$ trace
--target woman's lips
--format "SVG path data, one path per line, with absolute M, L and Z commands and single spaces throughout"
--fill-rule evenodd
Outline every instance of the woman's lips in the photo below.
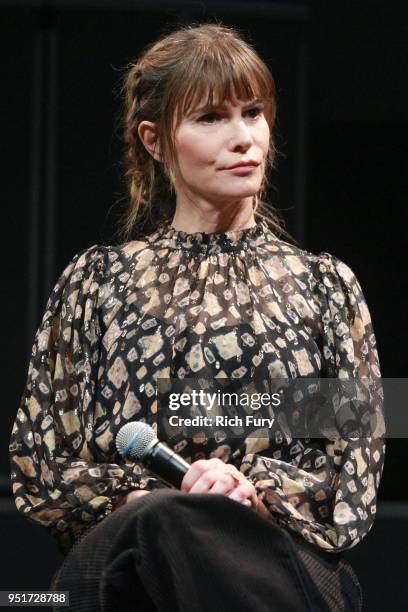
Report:
M 241 165 L 243 166 L 238 166 L 231 168 L 226 168 L 225 170 L 231 173 L 236 174 L 248 174 L 254 171 L 258 166 L 254 165 Z

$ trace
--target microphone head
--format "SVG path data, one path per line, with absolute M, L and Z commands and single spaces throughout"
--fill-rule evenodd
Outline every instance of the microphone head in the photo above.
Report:
M 121 427 L 116 437 L 116 447 L 120 455 L 126 458 L 128 457 L 135 460 L 142 459 L 147 450 L 155 440 L 158 440 L 154 431 L 148 424 L 141 422 L 130 422 Z

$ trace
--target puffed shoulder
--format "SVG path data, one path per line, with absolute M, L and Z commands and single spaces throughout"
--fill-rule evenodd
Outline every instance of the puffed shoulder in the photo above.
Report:
M 62 272 L 48 300 L 43 325 L 47 318 L 51 320 L 56 314 L 60 314 L 61 328 L 65 329 L 65 335 L 69 335 L 71 328 L 80 326 L 82 336 L 90 326 L 96 334 L 102 335 L 107 331 L 118 312 L 122 308 L 126 288 L 132 277 L 132 271 L 137 253 L 143 247 L 143 243 L 136 242 L 118 246 L 102 245 L 93 245 L 75 254 L 71 260 Z
M 49 302 L 55 301 L 55 296 L 59 295 L 67 286 L 79 288 L 80 285 L 85 285 L 84 290 L 89 289 L 92 283 L 102 282 L 106 268 L 106 247 L 102 247 L 98 245 L 93 245 L 75 254 L 63 270 L 60 275 L 49 298 Z
M 354 325 L 357 317 L 363 326 L 371 325 L 371 319 L 364 295 L 362 287 L 354 271 L 343 261 L 334 255 L 326 252 L 323 252 L 318 255 L 318 260 L 320 275 L 320 279 L 332 310 L 341 309 L 345 309 L 348 324 Z
M 56 308 L 63 297 L 74 308 L 74 303 L 84 297 L 91 298 L 95 301 L 95 306 L 99 306 L 107 301 L 111 295 L 115 294 L 118 287 L 126 284 L 130 277 L 130 270 L 128 256 L 125 249 L 119 247 L 100 245 L 95 244 L 76 253 L 62 271 L 54 287 L 47 304 L 47 309 Z
M 92 280 L 101 284 L 112 279 L 117 276 L 120 283 L 124 283 L 129 277 L 129 262 L 133 254 L 137 249 L 131 245 L 113 246 L 95 244 L 76 253 L 65 267 L 61 274 L 55 287 L 56 291 L 67 282 L 71 283 L 86 282 Z
M 319 306 L 322 331 L 324 356 L 330 365 L 329 370 L 333 376 L 347 375 L 346 372 L 362 375 L 368 374 L 369 367 L 373 376 L 380 377 L 379 361 L 372 320 L 361 285 L 352 269 L 344 262 L 337 257 L 327 252 L 321 252 L 315 259 L 317 269 L 315 277 L 316 281 L 314 295 Z
M 353 270 L 343 261 L 334 255 L 326 252 L 321 252 L 317 257 L 318 264 L 321 278 L 327 287 L 331 287 L 339 283 L 346 289 L 352 292 L 355 287 L 361 291 L 360 284 Z

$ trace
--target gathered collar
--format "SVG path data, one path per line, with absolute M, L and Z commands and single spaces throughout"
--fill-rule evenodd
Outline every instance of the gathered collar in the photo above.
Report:
M 214 254 L 220 252 L 226 252 L 247 250 L 263 244 L 272 238 L 277 238 L 264 221 L 260 220 L 254 225 L 247 228 L 230 230 L 222 232 L 189 232 L 178 230 L 172 226 L 170 222 L 161 224 L 154 232 L 147 237 L 148 243 L 155 244 L 160 241 L 163 247 L 179 250 L 210 254 Z

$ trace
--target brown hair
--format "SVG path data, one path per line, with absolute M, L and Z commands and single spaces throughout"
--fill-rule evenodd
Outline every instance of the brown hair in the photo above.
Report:
M 275 166 L 276 150 L 273 133 L 276 116 L 276 95 L 274 79 L 269 69 L 251 45 L 243 39 L 236 29 L 216 24 L 190 24 L 164 35 L 158 40 L 148 46 L 137 60 L 127 65 L 122 85 L 123 105 L 123 138 L 125 145 L 123 165 L 130 195 L 127 211 L 119 221 L 119 238 L 129 240 L 141 233 L 141 225 L 150 224 L 153 228 L 163 221 L 171 221 L 174 215 L 176 201 L 173 182 L 177 167 L 177 157 L 174 145 L 174 134 L 183 116 L 207 93 L 207 104 L 232 100 L 235 95 L 242 100 L 262 99 L 265 106 L 265 114 L 271 133 L 269 152 L 265 161 L 265 172 L 259 192 L 254 196 L 254 215 L 256 220 L 262 219 L 269 224 L 275 233 L 293 239 L 285 229 L 277 211 L 262 201 L 269 183 L 268 173 Z M 157 138 L 163 163 L 157 162 L 146 149 L 138 134 L 138 124 L 145 120 L 153 122 L 157 125 Z

